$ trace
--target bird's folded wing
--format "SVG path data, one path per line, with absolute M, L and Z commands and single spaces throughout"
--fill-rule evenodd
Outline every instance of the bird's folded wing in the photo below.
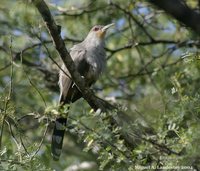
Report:
M 80 91 L 79 91 L 77 87 L 71 79 L 69 72 L 65 66 L 63 64 L 62 68 L 67 74 L 67 75 L 61 70 L 60 73 L 59 81 L 60 91 L 60 102 L 67 103 L 73 102 L 77 100 L 82 97 L 82 95 Z M 71 47 L 70 54 L 71 56 L 74 61 L 76 67 L 81 76 L 85 77 L 86 76 L 88 71 L 89 71 L 90 66 L 86 59 L 86 50 L 82 47 L 77 47 L 80 45 L 75 45 L 72 49 Z M 68 75 L 70 76 L 66 76 Z

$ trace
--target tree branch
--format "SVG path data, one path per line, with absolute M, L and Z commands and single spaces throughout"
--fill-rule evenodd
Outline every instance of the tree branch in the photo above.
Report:
M 183 23 L 187 26 L 189 27 L 197 33 L 200 34 L 200 14 L 188 7 L 184 2 L 185 1 L 179 0 L 150 0 L 148 1 L 162 9 L 171 15 L 179 21 Z

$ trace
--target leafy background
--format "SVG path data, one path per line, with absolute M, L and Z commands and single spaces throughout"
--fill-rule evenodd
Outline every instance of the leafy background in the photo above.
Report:
M 50 146 L 53 123 L 52 122 L 59 113 L 58 104 L 59 91 L 57 83 L 58 79 L 58 68 L 55 63 L 61 63 L 57 53 L 40 15 L 35 7 L 28 1 L 1 0 L 0 9 L 0 94 L 0 123 L 1 128 L 0 137 L 0 170 L 63 170 L 67 171 L 76 170 L 141 170 L 145 168 L 158 168 L 166 167 L 177 170 L 184 166 L 194 170 L 200 168 L 199 144 L 200 140 L 200 127 L 199 123 L 200 115 L 200 95 L 199 84 L 200 78 L 199 35 L 165 13 L 146 1 L 98 0 L 93 1 L 87 0 L 80 1 L 76 0 L 59 1 L 51 0 L 46 1 L 55 20 L 61 27 L 61 34 L 66 44 L 67 49 L 83 40 L 93 25 L 115 23 L 115 27 L 108 32 L 106 40 L 107 62 L 107 69 L 100 79 L 92 88 L 98 96 L 119 107 L 123 112 L 121 119 L 122 124 L 117 126 L 110 125 L 110 116 L 118 117 L 119 112 L 113 111 L 106 113 L 94 112 L 83 98 L 71 105 L 62 155 L 58 163 L 52 160 L 50 152 Z M 200 11 L 198 1 L 188 0 L 184 1 L 192 10 Z M 128 134 L 131 138 L 129 144 L 122 138 L 121 133 Z

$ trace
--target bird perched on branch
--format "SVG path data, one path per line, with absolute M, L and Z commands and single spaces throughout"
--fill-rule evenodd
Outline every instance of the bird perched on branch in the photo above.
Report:
M 105 43 L 104 40 L 107 29 L 115 24 L 110 24 L 105 26 L 98 25 L 93 27 L 90 31 L 85 39 L 80 43 L 73 46 L 70 50 L 70 54 L 80 75 L 84 78 L 87 86 L 90 86 L 96 82 L 102 72 L 104 71 L 106 63 L 106 54 L 104 48 Z M 67 68 L 66 68 L 64 64 L 62 66 L 62 70 L 60 70 L 59 84 L 60 88 L 60 101 L 59 99 L 61 105 L 73 103 L 77 100 L 82 97 L 82 94 L 74 83 Z M 67 116 L 65 117 L 61 116 L 56 119 L 52 138 L 52 142 L 51 146 L 52 154 L 54 160 L 58 160 L 61 154 L 64 135 L 67 122 Z

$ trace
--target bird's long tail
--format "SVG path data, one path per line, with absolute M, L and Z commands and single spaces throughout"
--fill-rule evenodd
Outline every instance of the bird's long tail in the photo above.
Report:
M 56 119 L 54 128 L 52 137 L 51 150 L 52 155 L 54 160 L 59 160 L 59 158 L 61 154 L 62 150 L 63 142 L 65 131 L 66 126 L 67 122 L 67 119 L 62 117 Z

